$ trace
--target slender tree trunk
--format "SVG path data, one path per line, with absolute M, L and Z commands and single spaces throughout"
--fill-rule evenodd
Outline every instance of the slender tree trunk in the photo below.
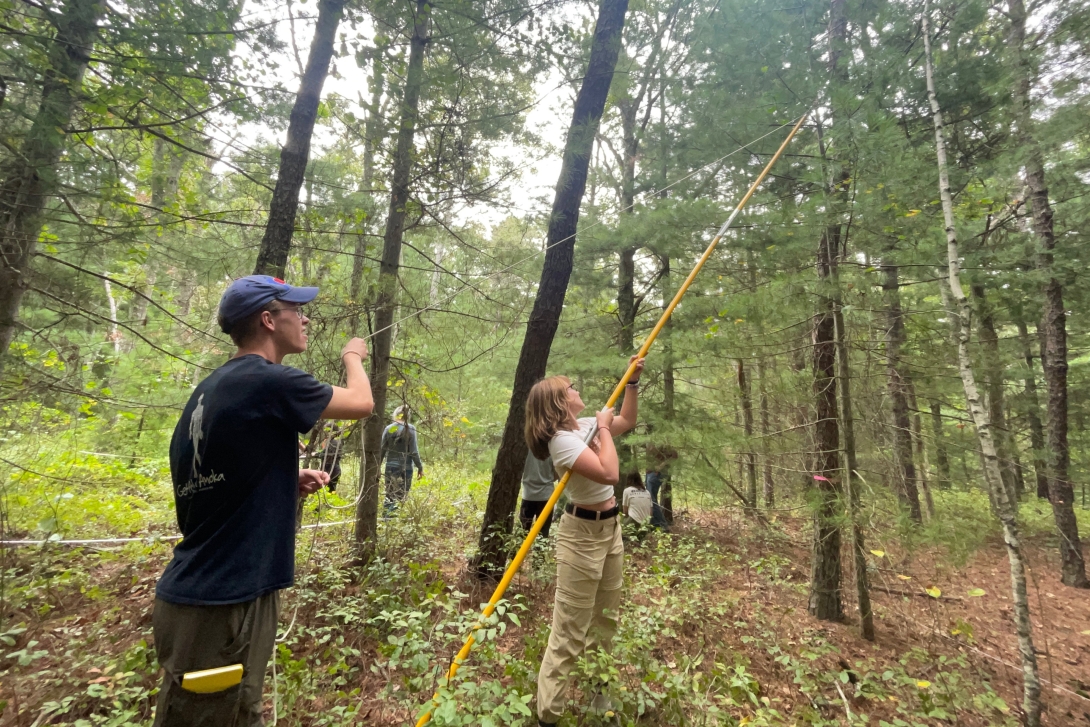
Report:
M 814 480 L 818 496 L 814 517 L 813 550 L 809 612 L 818 619 L 838 621 L 843 618 L 841 591 L 841 544 L 840 515 L 843 511 L 841 504 L 839 449 L 840 443 L 836 370 L 835 313 L 833 298 L 825 298 L 817 315 L 814 336 L 815 452 Z M 827 228 L 821 238 L 818 254 L 818 273 L 821 280 L 831 280 L 840 228 L 835 225 Z
M 1023 0 L 1008 0 L 1011 28 L 1009 41 L 1016 59 L 1013 94 L 1018 137 L 1025 156 L 1023 165 L 1035 235 L 1039 242 L 1037 267 L 1045 281 L 1043 291 L 1044 298 L 1042 359 L 1047 393 L 1047 440 L 1049 493 L 1060 543 L 1062 581 L 1065 585 L 1090 589 L 1074 509 L 1074 492 L 1069 476 L 1068 416 L 1066 319 L 1062 284 L 1054 267 L 1055 236 L 1052 210 L 1047 189 L 1043 154 L 1035 136 L 1030 108 L 1031 68 L 1026 47 L 1026 11 Z
M 633 350 L 634 324 L 638 304 L 635 298 L 635 246 L 629 246 L 622 249 L 619 256 L 618 283 L 618 313 L 620 325 L 618 337 L 618 346 L 623 354 L 630 354 Z M 622 217 L 631 217 L 634 200 L 634 181 L 638 143 L 636 132 L 637 102 L 628 98 L 620 107 L 622 123 L 623 147 L 623 157 L 621 161 L 621 182 L 620 197 Z
M 746 481 L 746 493 L 747 505 L 751 508 L 756 509 L 758 504 L 756 456 L 753 450 L 754 421 L 750 382 L 747 376 L 743 359 L 736 359 L 736 365 L 737 379 L 741 404 L 743 428 L 746 439 L 746 451 L 743 456 Z
M 43 80 L 40 103 L 32 125 L 17 153 L 13 155 L 0 171 L 0 309 L 0 373 L 2 373 L 9 346 L 15 334 L 21 301 L 30 284 L 30 267 L 37 239 L 42 227 L 42 213 L 48 199 L 56 193 L 61 181 L 58 167 L 65 145 L 67 128 L 73 112 L 79 104 L 83 78 L 97 36 L 97 25 L 106 9 L 102 0 L 67 0 L 56 20 L 58 31 L 49 49 L 48 66 Z
M 762 355 L 757 362 L 760 426 L 760 433 L 762 437 L 762 491 L 764 507 L 769 510 L 775 507 L 775 485 L 773 476 L 770 446 L 770 416 L 767 389 L 768 372 L 765 360 Z
M 473 567 L 479 574 L 491 576 L 502 572 L 507 556 L 503 544 L 505 536 L 510 533 L 527 448 L 523 433 L 525 400 L 530 388 L 545 373 L 552 342 L 558 326 L 573 264 L 575 237 L 582 198 L 585 190 L 590 157 L 617 61 L 628 2 L 624 0 L 600 0 L 588 67 L 576 99 L 564 149 L 562 167 L 556 189 L 547 235 L 547 250 L 535 301 L 528 323 L 516 370 L 508 414 L 492 476 L 479 542 L 479 549 Z
M 322 90 L 333 54 L 335 37 L 342 15 L 345 0 L 319 0 L 317 22 L 306 65 L 290 118 L 286 141 L 281 151 L 277 181 L 273 192 L 267 224 L 253 273 L 272 275 L 283 279 L 289 255 L 298 207 L 298 199 L 309 158 L 310 146 Z
M 994 319 L 994 313 L 987 299 L 985 289 L 979 285 L 970 285 L 970 294 L 976 302 L 978 336 L 980 340 L 980 362 L 984 377 L 985 404 L 993 427 L 993 434 L 999 456 L 1004 486 L 1008 488 L 1011 497 L 1017 502 L 1020 494 L 1017 487 L 1017 478 L 1012 464 L 1013 456 L 1004 403 L 1004 379 L 999 347 L 999 341 Z
M 1030 431 L 1030 439 L 1033 457 L 1037 497 L 1041 499 L 1049 499 L 1049 490 L 1045 449 L 1044 430 L 1041 418 L 1034 364 L 1034 356 L 1027 325 L 1022 317 L 1018 316 L 1015 321 L 1018 331 L 1024 359 L 1026 366 L 1024 378 L 1024 390 L 1026 413 Z
M 119 330 L 117 318 L 118 318 L 118 308 L 116 300 L 113 294 L 110 279 L 104 280 L 104 287 L 107 299 L 110 314 L 109 331 L 107 339 L 111 341 L 115 359 L 120 355 L 122 342 L 122 337 Z
M 941 287 L 957 348 L 959 368 L 968 407 L 973 418 L 984 463 L 984 475 L 1002 530 L 1010 565 L 1013 611 L 1022 664 L 1024 693 L 1022 705 L 1026 727 L 1039 727 L 1041 721 L 1040 684 L 1033 640 L 1024 562 L 1016 517 L 1017 503 L 1011 500 L 1003 482 L 989 414 L 981 402 L 969 349 L 971 317 L 969 302 L 961 286 L 959 255 L 948 172 L 942 114 L 937 99 L 932 74 L 929 14 L 930 2 L 925 0 L 923 24 L 925 75 L 935 131 L 940 197 L 942 204 L 947 242 L 948 279 Z
M 383 60 L 383 47 L 379 46 L 371 49 L 372 72 L 370 80 L 371 100 L 367 108 L 367 115 L 364 126 L 364 149 L 362 189 L 365 194 L 374 197 L 374 159 L 376 151 L 380 146 L 385 135 L 385 125 L 381 115 L 381 102 L 384 89 L 385 67 Z M 356 236 L 349 292 L 349 304 L 355 307 L 355 313 L 350 316 L 350 336 L 358 335 L 362 313 L 362 304 L 361 297 L 367 247 L 367 226 Z
M 838 300 L 834 316 L 840 396 L 840 417 L 844 455 L 844 480 L 848 501 L 848 510 L 852 525 L 853 561 L 858 608 L 860 616 L 861 634 L 869 641 L 875 641 L 874 623 L 869 591 L 869 580 L 867 570 L 864 525 L 862 519 L 860 490 L 858 481 L 854 427 L 854 418 L 851 395 L 851 371 L 846 328 L 841 305 Z
M 899 499 L 913 521 L 920 524 L 922 519 L 912 444 L 906 378 L 902 372 L 901 351 L 905 341 L 904 321 L 900 300 L 898 266 L 890 262 L 883 261 L 882 267 L 886 274 L 883 286 L 887 304 L 887 326 L 885 335 L 888 381 L 888 389 L 892 406 L 892 435 L 895 464 L 896 491 Z
M 664 384 L 663 417 L 668 423 L 675 419 L 675 388 L 673 334 L 674 318 L 670 317 L 662 331 L 663 343 L 663 376 Z M 659 498 L 664 518 L 669 526 L 674 522 L 672 482 L 672 473 L 673 463 L 668 462 L 666 472 L 663 476 Z M 671 271 L 671 260 L 669 256 L 662 255 L 662 274 L 663 306 L 665 307 L 675 294 L 672 284 Z
M 838 297 L 836 267 L 841 243 L 842 230 L 839 217 L 850 177 L 848 165 L 842 163 L 826 177 L 826 195 L 829 201 L 830 219 L 821 236 L 817 253 L 816 266 L 821 289 L 814 331 L 815 450 L 814 482 L 818 491 L 814 517 L 809 612 L 820 620 L 843 620 L 840 550 L 841 542 L 840 518 L 842 513 L 839 453 L 840 443 L 836 362 L 836 301 Z M 847 50 L 847 21 L 845 0 L 831 0 L 828 27 L 828 55 L 827 66 L 831 83 L 841 85 L 847 82 L 846 68 L 838 62 Z M 819 127 L 819 147 L 824 163 L 829 163 Z
M 756 361 L 758 385 L 758 403 L 760 424 L 762 468 L 762 495 L 765 508 L 772 509 L 775 504 L 774 482 L 772 472 L 769 434 L 770 430 L 768 396 L 767 390 L 768 380 L 767 363 L 764 355 L 758 355 Z M 755 294 L 758 287 L 756 264 L 753 254 L 749 252 L 747 256 L 747 269 L 750 288 Z M 753 320 L 758 340 L 764 340 L 764 330 L 762 317 L 759 313 Z
M 375 310 L 374 332 L 371 347 L 371 382 L 374 405 L 372 416 L 366 422 L 366 465 L 365 488 L 357 507 L 355 530 L 356 547 L 361 555 L 366 555 L 373 546 L 377 529 L 379 465 L 381 438 L 386 416 L 390 354 L 392 349 L 401 251 L 410 192 L 413 150 L 419 113 L 419 102 L 424 81 L 423 70 L 431 8 L 429 0 L 416 0 L 408 68 L 400 108 L 397 142 L 391 176 L 391 193 L 385 231 Z
M 930 404 L 932 435 L 935 444 L 936 456 L 936 465 L 939 477 L 938 486 L 946 488 L 950 488 L 950 465 L 945 440 L 941 409 L 941 402 L 933 400 Z
M 923 495 L 924 513 L 928 522 L 934 519 L 935 512 L 933 496 L 928 479 L 928 459 L 925 444 L 922 433 L 922 418 L 919 412 L 915 390 L 912 379 L 906 376 L 904 380 L 907 387 L 908 403 L 912 413 L 912 437 L 920 467 L 917 471 L 917 477 L 919 488 Z

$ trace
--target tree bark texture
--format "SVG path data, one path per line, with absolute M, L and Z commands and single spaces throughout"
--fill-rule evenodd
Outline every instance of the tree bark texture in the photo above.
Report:
M 768 369 L 763 356 L 758 358 L 757 363 L 760 427 L 760 433 L 762 437 L 762 496 L 765 509 L 775 508 L 775 485 L 773 477 L 769 435 L 771 430 L 769 404 L 767 390 Z
M 291 111 L 286 141 L 281 151 L 277 181 L 273 192 L 268 219 L 253 274 L 265 274 L 283 278 L 289 256 L 298 207 L 298 199 L 309 158 L 310 146 L 322 90 L 334 51 L 334 44 L 345 0 L 319 0 L 315 31 L 295 102 Z
M 841 306 L 838 300 L 834 316 L 840 396 L 840 416 L 844 457 L 844 481 L 852 530 L 853 561 L 857 600 L 862 636 L 869 641 L 875 641 L 874 621 L 869 592 L 869 579 L 867 569 L 864 527 L 858 478 L 851 390 L 851 370 L 846 328 Z
M 919 466 L 917 473 L 918 488 L 922 496 L 925 519 L 929 522 L 934 519 L 935 511 L 933 497 L 928 478 L 928 458 L 922 431 L 922 418 L 918 408 L 914 385 L 910 377 L 904 377 L 907 388 L 909 409 L 912 413 L 912 438 Z
M 34 121 L 21 146 L 0 172 L 0 314 L 0 374 L 17 326 L 19 309 L 25 292 L 30 286 L 30 265 L 42 226 L 42 213 L 48 199 L 55 194 L 61 181 L 58 166 L 65 148 L 66 129 L 79 103 L 83 76 L 89 62 L 97 33 L 97 25 L 104 13 L 105 4 L 99 0 L 67 0 L 59 16 L 55 19 L 58 30 L 49 49 L 48 64 L 43 81 L 40 101 Z
M 385 84 L 385 66 L 383 60 L 383 47 L 371 48 L 372 73 L 370 80 L 371 100 L 367 108 L 367 115 L 364 125 L 364 154 L 363 175 L 361 186 L 364 194 L 374 195 L 374 156 L 385 135 L 385 124 L 381 114 L 381 102 Z M 350 317 L 350 336 L 357 336 L 360 329 L 361 318 L 364 312 L 361 299 L 367 247 L 367 235 L 361 232 L 356 238 L 349 289 L 349 304 L 355 307 L 356 313 Z
M 945 440 L 940 401 L 930 401 L 930 407 L 932 430 L 932 436 L 935 444 L 936 458 L 936 466 L 939 476 L 938 485 L 948 489 L 950 485 L 950 465 Z
M 372 547 L 377 529 L 378 502 L 379 458 L 382 432 L 385 425 L 390 356 L 393 340 L 401 250 L 409 201 L 414 144 L 419 112 L 419 102 L 424 81 L 423 70 L 431 8 L 429 0 L 418 0 L 416 4 L 406 79 L 399 111 L 399 123 L 394 161 L 391 174 L 391 192 L 386 224 L 375 307 L 374 330 L 371 346 L 371 369 L 370 376 L 374 405 L 373 414 L 366 422 L 366 463 L 365 489 L 357 507 L 355 534 L 357 549 L 365 555 Z
M 746 481 L 746 498 L 747 506 L 756 509 L 758 502 L 756 454 L 753 450 L 754 420 L 751 391 L 751 387 L 743 359 L 736 359 L 736 365 L 737 379 L 741 404 L 744 434 L 746 439 L 746 450 L 743 456 Z
M 984 378 L 985 403 L 993 429 L 993 434 L 999 456 L 1003 483 L 1014 500 L 1019 500 L 1016 474 L 1013 465 L 1013 454 L 1007 422 L 1004 401 L 1004 377 L 999 348 L 999 340 L 994 318 L 994 312 L 987 299 L 985 288 L 980 285 L 970 285 L 970 293 L 976 305 L 978 335 L 980 340 L 980 365 Z
M 1033 130 L 1030 102 L 1032 71 L 1026 48 L 1026 11 L 1023 0 L 1009 0 L 1008 4 L 1011 20 L 1010 43 L 1016 59 L 1013 94 L 1017 133 L 1024 155 L 1024 171 L 1034 231 L 1038 241 L 1037 268 L 1043 280 L 1044 307 L 1041 326 L 1043 334 L 1042 358 L 1047 394 L 1047 440 L 1049 493 L 1060 543 L 1062 581 L 1067 586 L 1090 588 L 1075 515 L 1073 486 L 1069 478 L 1068 411 L 1067 378 L 1068 366 L 1065 310 L 1062 285 L 1054 268 L 1055 237 L 1052 210 L 1047 189 L 1043 155 Z
M 814 517 L 809 612 L 820 620 L 843 620 L 840 550 L 841 542 L 840 518 L 844 511 L 841 500 L 839 452 L 840 445 L 836 361 L 836 267 L 841 243 L 842 229 L 838 217 L 850 177 L 849 167 L 843 163 L 839 169 L 828 175 L 826 192 L 832 217 L 820 238 L 816 261 L 817 275 L 822 284 L 814 329 L 813 354 L 815 409 L 815 450 L 813 474 L 817 497 L 814 507 Z M 839 64 L 847 49 L 847 22 L 845 0 L 831 0 L 828 27 L 828 54 L 827 67 L 831 83 L 841 84 L 846 81 L 847 69 Z M 819 127 L 819 145 L 823 161 L 829 163 Z
M 929 13 L 930 1 L 925 0 L 923 20 L 924 60 L 927 90 L 934 123 L 940 198 L 942 205 L 947 245 L 947 280 L 940 286 L 957 348 L 959 369 L 968 407 L 973 419 L 984 464 L 984 475 L 995 511 L 1000 521 L 1010 566 L 1013 611 L 1023 672 L 1023 718 L 1027 727 L 1039 727 L 1041 722 L 1040 683 L 1032 632 L 1025 568 L 1016 516 L 1018 504 L 1009 498 L 1008 491 L 1004 486 L 989 414 L 983 405 L 977 385 L 969 346 L 971 331 L 971 312 L 969 302 L 960 282 L 960 262 L 949 179 L 942 112 L 937 100 L 932 72 Z
M 887 307 L 887 325 L 885 333 L 888 384 L 892 413 L 892 434 L 895 468 L 896 494 L 913 522 L 920 523 L 922 519 L 913 451 L 906 379 L 902 370 L 901 352 L 905 341 L 905 329 L 900 299 L 898 266 L 890 262 L 883 262 L 885 277 L 883 284 Z
M 617 62 L 628 0 L 600 0 L 588 67 L 576 99 L 564 149 L 562 167 L 556 188 L 547 234 L 547 250 L 535 300 L 529 319 L 515 374 L 509 410 L 492 476 L 474 569 L 480 574 L 491 576 L 502 572 L 507 556 L 503 543 L 506 536 L 511 532 L 523 466 L 527 450 L 523 432 L 525 399 L 532 385 L 545 374 L 551 345 L 558 326 L 574 259 L 574 247 L 581 202 L 585 190 L 591 153 Z
M 813 341 L 813 357 L 815 408 L 815 433 L 814 482 L 817 496 L 814 515 L 812 565 L 809 604 L 809 612 L 818 619 L 838 621 L 843 619 L 841 592 L 841 540 L 840 517 L 843 510 L 840 499 L 840 473 L 839 454 L 840 440 L 838 417 L 834 304 L 831 298 L 825 298 L 817 315 Z M 840 226 L 830 226 L 822 235 L 818 252 L 818 276 L 826 281 L 831 277 L 840 233 Z
M 1024 377 L 1025 412 L 1030 432 L 1030 439 L 1033 457 L 1037 497 L 1041 499 L 1049 499 L 1049 488 L 1045 455 L 1045 444 L 1043 423 L 1041 419 L 1032 345 L 1026 322 L 1019 316 L 1015 321 L 1019 334 L 1019 338 L 1026 367 Z

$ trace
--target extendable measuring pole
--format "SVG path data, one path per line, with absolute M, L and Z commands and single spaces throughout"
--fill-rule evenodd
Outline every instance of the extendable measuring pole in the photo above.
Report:
M 552 512 L 570 477 L 570 471 L 564 474 L 504 574 L 483 611 L 481 619 L 474 625 L 465 643 L 452 662 L 448 671 L 447 684 L 454 677 L 468 656 L 475 641 L 475 633 L 494 612 L 514 576 L 527 556 L 547 517 Z M 638 351 L 637 358 L 644 358 L 701 269 L 712 254 L 725 233 L 780 157 L 787 146 L 808 117 L 809 112 L 801 117 L 776 152 L 716 234 L 712 241 L 687 277 Z M 627 369 L 606 403 L 605 408 L 612 408 L 620 398 L 635 369 L 634 362 Z M 429 709 L 416 723 L 416 727 L 424 727 L 431 719 L 433 710 Z M 592 427 L 587 439 L 593 438 L 597 427 Z M 433 709 L 439 696 L 437 692 L 433 698 Z

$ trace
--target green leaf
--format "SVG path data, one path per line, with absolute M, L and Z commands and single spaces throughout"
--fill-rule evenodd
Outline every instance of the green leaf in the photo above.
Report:
M 979 588 L 973 588 L 968 591 L 967 594 L 970 597 L 981 597 L 987 594 L 983 589 Z
M 926 587 L 925 591 L 930 597 L 938 599 L 941 595 L 941 590 L 937 587 L 931 586 L 927 588 Z

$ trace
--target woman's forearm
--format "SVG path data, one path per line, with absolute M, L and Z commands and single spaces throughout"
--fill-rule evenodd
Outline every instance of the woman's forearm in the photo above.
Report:
M 612 484 L 615 484 L 619 478 L 619 461 L 616 449 L 611 436 L 611 431 L 608 430 L 600 431 L 599 435 L 599 458 L 602 468 L 606 473 Z
M 631 430 L 635 427 L 638 416 L 638 386 L 627 386 L 619 415 L 614 420 L 612 429 L 615 435 L 619 436 Z

